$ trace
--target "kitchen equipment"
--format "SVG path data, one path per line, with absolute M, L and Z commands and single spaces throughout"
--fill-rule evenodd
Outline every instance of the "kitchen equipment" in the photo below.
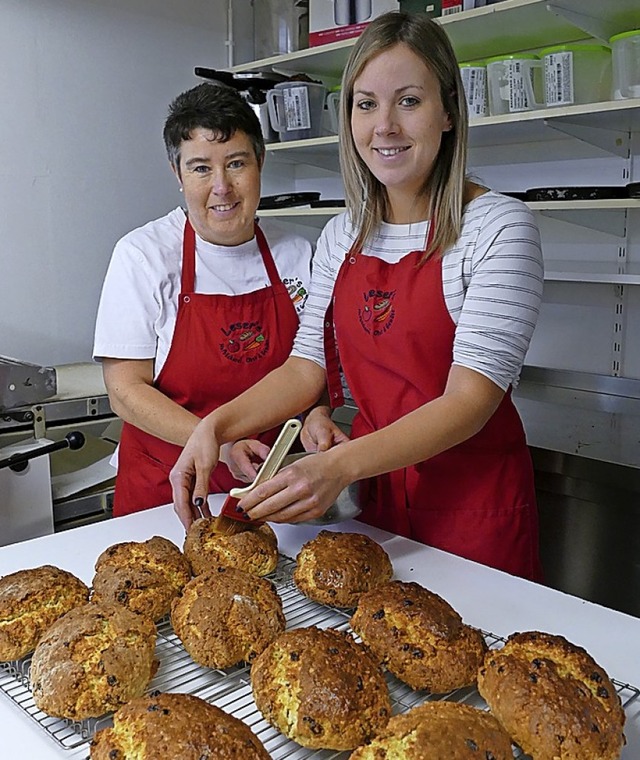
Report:
M 276 209 L 307 205 L 313 201 L 317 201 L 320 197 L 320 192 L 301 192 L 295 193 L 278 194 L 269 196 L 264 196 L 260 199 L 258 210 Z
M 294 418 L 286 422 L 253 481 L 249 486 L 231 489 L 213 526 L 214 532 L 229 535 L 237 533 L 256 525 L 245 513 L 237 511 L 236 507 L 241 498 L 259 485 L 275 475 L 302 427 L 300 420 Z
M 555 201 L 586 200 L 619 199 L 628 197 L 628 191 L 626 186 L 575 186 L 573 187 L 552 187 L 528 189 L 526 192 L 526 201 Z
M 197 77 L 222 83 L 235 88 L 252 109 L 258 118 L 265 143 L 278 142 L 278 135 L 272 127 L 269 118 L 266 92 L 276 85 L 286 80 L 286 76 L 271 72 L 267 73 L 258 71 L 254 72 L 244 72 L 233 74 L 229 72 L 203 67 L 195 67 L 194 72 Z
M 361 23 L 370 20 L 372 13 L 372 4 L 371 0 L 334 0 L 334 22 L 338 26 Z
M 469 117 L 472 118 L 487 116 L 489 112 L 487 92 L 487 71 L 485 61 L 471 61 L 459 63 L 460 72 L 468 108 Z
M 640 98 L 640 29 L 615 34 L 609 41 L 612 48 L 613 90 L 613 99 Z
M 303 82 L 294 80 L 277 84 L 274 89 L 267 91 L 267 100 L 271 125 L 279 135 L 281 141 L 299 140 L 320 137 L 322 133 L 323 109 L 328 89 L 323 85 L 311 82 Z
M 574 44 L 564 44 L 543 49 L 539 53 L 544 65 L 545 91 L 545 103 L 547 107 L 560 106 L 609 100 L 611 96 L 611 51 L 607 47 L 600 45 Z
M 322 516 L 304 522 L 303 524 L 316 525 L 326 525 L 338 523 L 354 518 L 361 513 L 361 509 L 359 505 L 359 482 L 355 481 L 341 491 L 335 501 Z M 308 456 L 314 456 L 315 452 L 303 452 L 286 456 L 282 462 L 280 470 L 299 460 Z
M 18 472 L 10 466 L 0 467 L 0 493 L 2 497 L 3 530 L 0 536 L 0 544 L 11 543 L 109 517 L 112 504 L 115 470 L 109 463 L 118 439 L 120 424 L 110 408 L 100 365 L 88 363 L 42 367 L 26 362 L 0 357 L 0 460 L 22 461 L 26 466 Z M 68 435 L 80 433 L 87 442 L 78 450 L 70 450 Z
M 333 134 L 338 134 L 339 130 L 340 87 L 339 86 L 328 93 L 326 100 L 327 126 L 326 124 L 327 131 Z
M 308 47 L 309 25 L 309 0 L 252 0 L 254 25 L 254 58 L 261 59 L 286 54 Z
M 489 111 L 492 116 L 496 115 L 533 110 L 544 107 L 544 101 L 542 95 L 542 61 L 534 54 L 514 54 L 494 57 L 487 59 L 487 78 L 489 102 Z

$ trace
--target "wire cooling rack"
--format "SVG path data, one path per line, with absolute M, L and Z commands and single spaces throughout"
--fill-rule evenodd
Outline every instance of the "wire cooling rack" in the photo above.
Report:
M 260 739 L 273 760 L 345 760 L 351 753 L 307 749 L 288 739 L 264 720 L 252 697 L 248 665 L 219 670 L 197 665 L 190 657 L 173 631 L 169 619 L 165 618 L 158 625 L 156 656 L 161 665 L 147 689 L 194 694 L 243 720 Z M 83 746 L 87 748 L 95 732 L 111 724 L 111 715 L 77 722 L 50 717 L 38 709 L 33 700 L 29 679 L 31 656 L 21 660 L 0 664 L 0 690 L 20 708 L 63 750 L 80 750 Z M 310 601 L 298 591 L 292 579 L 295 561 L 281 555 L 276 571 L 268 577 L 275 585 L 281 597 L 288 628 L 311 626 L 349 630 L 350 611 L 339 610 Z M 445 695 L 431 695 L 423 691 L 415 691 L 388 673 L 387 678 L 394 715 L 429 700 L 445 700 L 461 702 L 486 710 L 486 704 L 475 688 L 460 689 Z M 639 688 L 613 681 L 626 710 L 640 697 Z M 489 648 L 499 647 L 505 640 L 489 632 L 483 632 Z M 518 749 L 514 747 L 514 758 L 527 759 Z

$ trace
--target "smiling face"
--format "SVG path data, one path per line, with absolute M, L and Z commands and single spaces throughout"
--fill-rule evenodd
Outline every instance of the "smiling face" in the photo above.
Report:
M 376 55 L 366 64 L 354 83 L 351 128 L 357 152 L 376 179 L 385 186 L 388 199 L 390 222 L 405 223 L 423 218 L 428 199 L 418 198 L 433 167 L 440 148 L 443 132 L 451 130 L 451 121 L 443 106 L 437 77 L 406 44 L 400 43 Z
M 215 139 L 214 133 L 207 129 L 197 128 L 191 134 L 191 138 L 180 145 L 180 172 L 174 170 L 182 184 L 190 222 L 198 235 L 206 241 L 219 245 L 234 246 L 251 240 L 254 234 L 254 220 L 260 197 L 260 176 L 261 168 L 250 139 L 244 132 L 238 130 L 225 142 Z

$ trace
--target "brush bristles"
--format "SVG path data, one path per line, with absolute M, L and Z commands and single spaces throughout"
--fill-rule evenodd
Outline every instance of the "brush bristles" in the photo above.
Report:
M 216 533 L 229 536 L 252 529 L 252 523 L 234 519 L 221 514 L 214 519 L 213 530 Z

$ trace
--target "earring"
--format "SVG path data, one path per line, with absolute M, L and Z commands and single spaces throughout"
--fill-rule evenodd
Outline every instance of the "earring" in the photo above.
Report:
M 181 192 L 183 192 L 183 188 L 181 185 L 179 188 L 179 192 L 183 193 Z

